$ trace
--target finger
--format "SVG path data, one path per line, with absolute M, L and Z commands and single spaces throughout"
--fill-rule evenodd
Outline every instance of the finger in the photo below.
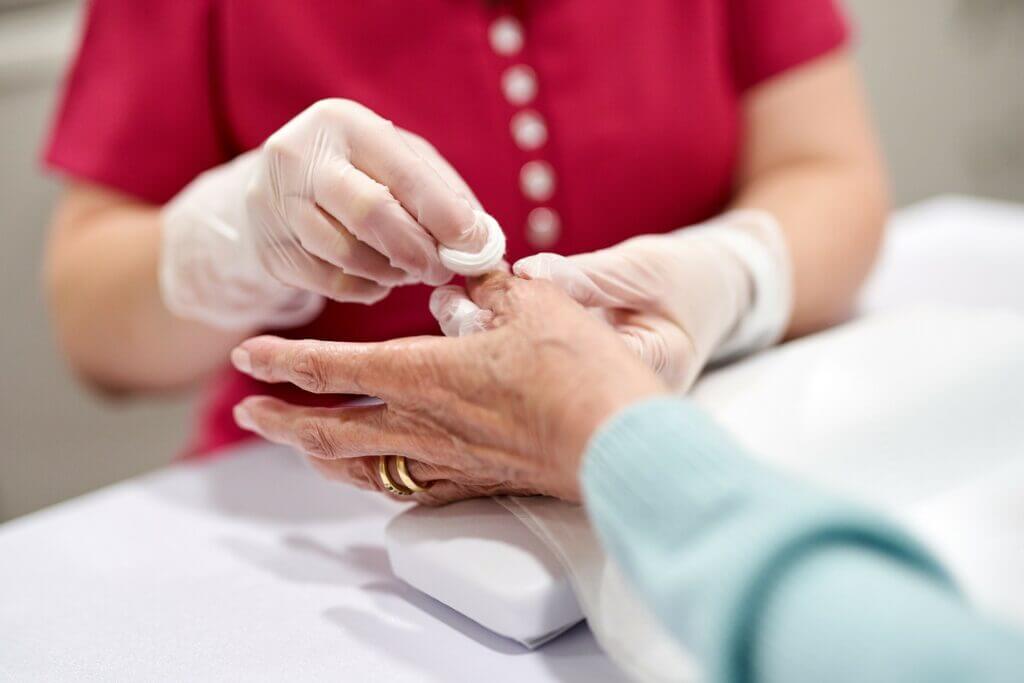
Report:
M 472 487 L 450 481 L 443 480 L 435 483 L 426 491 L 413 494 L 412 498 L 418 503 L 433 507 L 473 498 L 485 497 L 487 494 L 480 490 Z
M 372 247 L 358 239 L 334 217 L 316 205 L 303 202 L 293 213 L 292 227 L 298 235 L 302 247 L 322 260 L 339 268 L 346 274 L 363 278 L 387 287 L 397 286 L 410 283 L 410 275 L 401 269 L 391 265 L 386 257 Z
M 439 173 L 413 150 L 392 123 L 364 108 L 362 113 L 349 118 L 349 129 L 351 133 L 351 160 L 356 167 L 387 187 L 411 215 L 441 244 L 459 250 L 476 251 L 482 248 L 486 240 L 486 229 L 482 224 L 478 224 L 470 202 L 447 184 Z
M 506 302 L 509 290 L 513 285 L 515 279 L 508 273 L 497 270 L 476 278 L 467 278 L 466 286 L 470 299 L 479 307 L 497 313 L 504 312 L 508 307 Z
M 241 427 L 255 432 L 272 442 L 291 446 L 309 455 L 327 460 L 389 454 L 406 449 L 407 434 L 390 424 L 387 408 L 383 406 L 324 408 L 294 405 L 272 397 L 258 396 L 248 398 L 236 405 L 234 411 L 235 420 Z
M 413 499 L 422 504 L 432 506 L 442 505 L 462 500 L 503 495 L 535 495 L 537 491 L 505 482 L 499 483 L 462 482 L 450 480 L 441 480 L 432 485 L 426 492 L 413 494 Z
M 232 351 L 231 360 L 238 370 L 259 380 L 274 383 L 290 383 L 312 393 L 366 394 L 390 402 L 423 399 L 416 394 L 420 386 L 409 380 L 436 375 L 436 369 L 450 363 L 453 341 L 437 337 L 418 337 L 374 343 L 331 342 L 310 340 L 288 340 L 271 336 L 261 336 L 247 340 Z M 436 386 L 432 384 L 422 390 L 429 390 Z
M 314 196 L 318 205 L 342 224 L 359 240 L 384 256 L 391 265 L 428 284 L 436 285 L 445 283 L 452 275 L 440 264 L 436 242 L 393 196 L 387 187 L 364 173 L 346 161 L 322 165 L 314 178 Z
M 378 456 L 366 457 L 358 457 L 335 460 L 327 460 L 313 456 L 305 455 L 304 460 L 320 475 L 329 480 L 342 483 L 366 490 L 375 491 L 382 491 L 383 489 L 378 477 L 377 470 L 379 460 Z
M 557 254 L 549 253 L 540 253 L 520 260 L 513 265 L 513 273 L 522 278 L 550 281 L 581 305 L 589 307 L 631 307 L 635 297 L 625 297 L 620 295 L 623 291 L 636 289 L 627 281 L 615 282 L 615 287 L 606 286 L 610 284 L 608 276 L 596 277 L 594 272 L 587 272 L 574 260 Z
M 412 149 L 419 156 L 435 170 L 449 187 L 459 195 L 468 200 L 473 208 L 482 209 L 482 205 L 463 178 L 455 169 L 436 149 L 431 143 L 421 136 L 397 127 L 398 132 Z
M 429 303 L 430 311 L 437 321 L 444 334 L 449 337 L 458 337 L 465 336 L 486 330 L 488 324 L 494 317 L 493 312 L 479 308 L 468 296 L 464 288 L 456 286 L 446 286 L 437 288 L 432 292 Z
M 380 478 L 379 467 L 380 456 L 357 457 L 329 460 L 307 455 L 305 459 L 319 474 L 331 480 L 341 482 L 369 490 L 384 491 L 383 483 Z M 406 463 L 409 474 L 417 484 L 424 488 L 432 488 L 437 482 L 447 480 L 459 474 L 456 470 L 430 464 L 407 458 Z M 392 481 L 398 481 L 397 472 L 391 471 Z
M 335 265 L 326 262 L 311 254 L 301 247 L 290 245 L 277 246 L 272 253 L 265 251 L 264 264 L 270 274 L 282 283 L 297 289 L 309 291 L 340 302 L 357 303 L 371 305 L 382 300 L 390 293 L 391 289 L 370 280 L 347 274 Z

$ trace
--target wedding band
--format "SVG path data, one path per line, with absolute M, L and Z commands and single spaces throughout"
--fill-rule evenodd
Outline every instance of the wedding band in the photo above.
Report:
M 388 458 L 393 456 L 379 456 L 379 466 L 378 464 L 379 477 L 385 490 L 392 494 L 400 496 L 406 496 L 411 495 L 414 491 L 400 487 L 392 481 L 388 468 Z
M 427 489 L 417 483 L 409 473 L 405 456 L 394 456 L 396 462 L 398 475 L 400 480 L 405 487 L 413 492 L 425 492 Z

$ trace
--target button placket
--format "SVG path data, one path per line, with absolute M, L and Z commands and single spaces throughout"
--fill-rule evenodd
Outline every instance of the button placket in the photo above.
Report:
M 504 15 L 495 19 L 492 23 L 489 30 L 489 39 L 491 47 L 497 54 L 507 57 L 515 56 L 522 48 L 524 40 L 524 34 L 521 22 L 515 17 L 508 15 Z
M 555 187 L 555 177 L 553 169 L 548 162 L 541 160 L 530 160 L 522 168 L 520 174 L 520 188 L 525 196 L 538 203 L 543 203 L 550 199 L 554 193 Z
M 539 113 L 533 110 L 523 110 L 516 113 L 512 118 L 510 122 L 511 133 L 517 145 L 525 151 L 533 151 L 543 146 L 547 139 L 547 128 Z
M 527 230 L 526 234 L 527 240 L 532 246 L 538 249 L 548 248 L 558 241 L 561 231 L 561 224 L 559 214 L 549 207 L 537 207 L 530 212 L 527 218 Z
M 501 57 L 516 61 L 505 68 L 501 75 L 500 88 L 506 100 L 514 109 L 509 121 L 509 131 L 516 146 L 529 155 L 520 170 L 519 179 L 520 192 L 533 204 L 543 205 L 553 198 L 556 190 L 557 180 L 554 168 L 548 161 L 536 157 L 549 141 L 549 129 L 543 115 L 534 107 L 528 107 L 535 101 L 539 87 L 537 73 L 521 58 L 525 42 L 525 31 L 519 19 L 512 15 L 504 14 L 494 18 L 488 29 L 488 40 L 493 51 Z M 536 206 L 530 210 L 524 227 L 526 240 L 535 249 L 550 248 L 561 236 L 561 219 L 557 212 L 549 206 Z
M 525 106 L 531 103 L 536 95 L 537 89 L 537 77 L 533 69 L 524 64 L 516 64 L 507 68 L 502 76 L 502 90 L 507 100 L 514 106 Z

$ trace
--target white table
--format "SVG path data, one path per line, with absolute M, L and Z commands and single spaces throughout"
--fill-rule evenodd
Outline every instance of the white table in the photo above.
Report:
M 382 543 L 382 527 L 404 506 L 384 498 L 320 481 L 290 453 L 268 445 L 246 447 L 203 464 L 177 464 L 0 526 L 0 680 L 100 679 L 104 680 L 327 679 L 361 681 L 621 681 L 583 625 L 534 653 L 492 634 L 392 577 Z M 873 311 L 924 301 L 1009 305 L 1024 311 L 1024 207 L 953 197 L 924 202 L 897 215 L 878 271 L 866 288 L 863 309 Z

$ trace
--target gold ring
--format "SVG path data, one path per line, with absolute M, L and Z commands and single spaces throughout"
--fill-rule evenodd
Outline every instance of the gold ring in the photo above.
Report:
M 402 483 L 405 487 L 413 492 L 425 492 L 427 489 L 417 483 L 409 473 L 405 456 L 394 456 L 396 462 L 398 475 Z
M 411 490 L 400 487 L 393 482 L 388 471 L 388 458 L 393 456 L 379 456 L 379 477 L 384 487 L 389 493 L 400 496 L 407 496 L 412 494 Z

